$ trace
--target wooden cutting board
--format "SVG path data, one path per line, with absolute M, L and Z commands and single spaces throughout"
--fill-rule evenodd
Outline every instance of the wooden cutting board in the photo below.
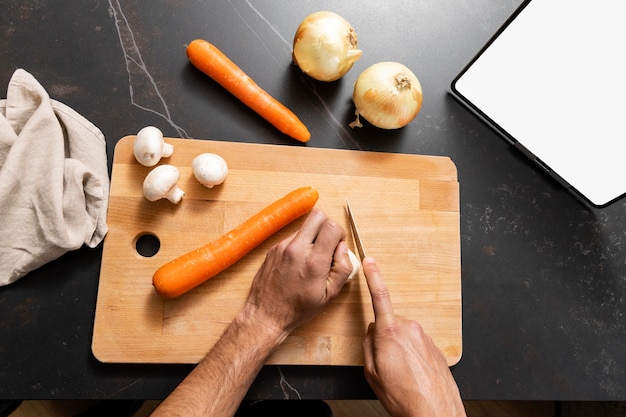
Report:
M 166 200 L 151 203 L 142 196 L 142 182 L 149 169 L 135 162 L 132 151 L 133 135 L 120 140 L 115 148 L 107 222 L 110 229 L 104 242 L 92 346 L 93 353 L 102 362 L 133 363 L 196 363 L 205 355 L 243 305 L 253 277 L 263 261 L 268 248 L 298 229 L 304 219 L 299 219 L 268 240 L 226 271 L 176 299 L 164 299 L 156 294 L 151 284 L 152 274 L 160 265 L 225 233 L 273 201 L 301 186 L 315 186 L 321 194 L 317 206 L 343 225 L 347 232 L 349 246 L 355 251 L 345 211 L 345 201 L 349 199 L 368 254 L 376 259 L 390 290 L 396 313 L 419 321 L 444 353 L 450 365 L 459 361 L 462 351 L 459 194 L 456 168 L 448 157 L 440 157 L 200 140 L 166 139 L 174 148 L 174 155 L 160 162 L 177 166 L 181 172 L 180 187 L 187 193 L 180 204 L 175 205 Z M 370 297 L 364 277 L 361 272 L 317 318 L 293 332 L 269 360 L 272 364 L 363 365 L 362 341 L 373 315 Z M 192 159 L 201 152 L 219 153 L 229 164 L 229 176 L 224 184 L 209 190 L 196 182 L 190 167 Z M 139 255 L 136 241 L 145 234 L 156 237 L 161 245 L 154 256 Z

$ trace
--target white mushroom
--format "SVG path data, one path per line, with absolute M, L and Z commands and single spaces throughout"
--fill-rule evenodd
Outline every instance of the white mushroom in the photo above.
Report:
M 228 167 L 226 161 L 219 155 L 211 153 L 202 153 L 195 157 L 192 163 L 192 170 L 196 179 L 207 188 L 211 188 L 224 182 L 228 174 Z
M 358 257 L 352 251 L 348 249 L 348 254 L 353 267 L 352 271 L 348 277 L 347 282 L 349 282 L 358 274 L 359 270 L 361 267 L 361 263 Z
M 144 196 L 151 201 L 155 201 L 164 198 L 166 198 L 173 203 L 177 204 L 186 193 L 177 186 L 180 175 L 179 171 L 174 165 L 160 165 L 149 172 L 144 181 L 143 188 Z
M 164 142 L 162 132 L 157 128 L 153 126 L 148 126 L 143 128 L 137 133 L 133 148 L 133 152 L 135 157 L 140 164 L 150 167 L 156 165 L 162 157 L 168 157 L 172 155 L 173 151 L 173 145 Z

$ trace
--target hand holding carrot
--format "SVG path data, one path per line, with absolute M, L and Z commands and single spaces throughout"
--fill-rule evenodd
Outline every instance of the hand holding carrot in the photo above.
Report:
M 304 222 L 300 230 L 271 248 L 264 262 L 254 278 L 247 301 L 243 309 L 225 330 L 220 339 L 194 369 L 160 405 L 154 412 L 152 416 L 202 416 L 225 417 L 234 415 L 238 406 L 269 356 L 284 340 L 292 330 L 310 319 L 340 291 L 352 270 L 343 229 L 319 210 L 313 210 Z
M 339 293 L 352 270 L 352 264 L 349 258 L 344 229 L 321 211 L 313 210 L 303 224 L 300 230 L 270 249 L 264 262 L 254 279 L 246 305 L 245 310 L 262 324 L 285 334 L 314 317 L 327 303 Z
M 375 323 L 371 323 L 363 344 L 365 360 L 365 377 L 368 382 L 389 414 L 394 417 L 421 416 L 465 416 L 464 407 L 457 387 L 444 356 L 418 323 L 398 316 L 394 313 L 389 293 L 376 264 L 370 256 L 363 260 L 363 268 L 371 295 L 375 318 Z

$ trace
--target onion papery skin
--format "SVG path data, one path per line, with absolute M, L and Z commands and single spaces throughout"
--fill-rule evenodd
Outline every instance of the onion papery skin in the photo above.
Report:
M 397 62 L 380 62 L 365 69 L 358 77 L 354 86 L 353 98 L 356 108 L 357 120 L 349 125 L 353 127 L 361 127 L 358 117 L 364 117 L 370 124 L 383 129 L 396 129 L 406 126 L 417 116 L 421 109 L 423 100 L 422 88 L 418 79 L 412 71 L 404 65 Z
M 341 16 L 333 12 L 327 11 L 319 11 L 309 15 L 301 22 L 295 34 L 293 44 L 293 61 L 305 74 L 317 80 L 329 82 L 337 80 L 345 75 L 362 55 L 362 51 L 358 47 L 358 39 L 353 27 Z

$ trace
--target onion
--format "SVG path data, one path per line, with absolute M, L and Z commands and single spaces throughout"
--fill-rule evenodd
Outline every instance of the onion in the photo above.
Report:
M 363 71 L 358 77 L 354 85 L 353 100 L 355 104 L 357 117 L 355 121 L 350 123 L 350 127 L 363 127 L 358 117 L 361 116 L 374 126 L 385 129 L 397 129 L 405 126 L 415 118 L 421 109 L 423 96 L 420 82 L 413 72 L 405 66 L 396 62 L 381 62 L 371 66 Z
M 304 19 L 298 27 L 294 37 L 293 48 L 293 61 L 307 75 L 317 80 L 324 81 L 334 81 L 342 77 L 362 55 L 362 51 L 357 48 L 357 36 L 352 26 L 342 17 L 334 12 L 326 11 L 320 11 L 311 14 Z

